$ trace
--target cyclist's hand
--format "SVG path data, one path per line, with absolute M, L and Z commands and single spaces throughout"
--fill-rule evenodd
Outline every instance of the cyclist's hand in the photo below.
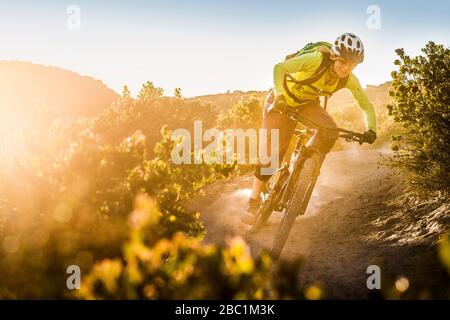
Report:
M 375 132 L 372 130 L 368 130 L 363 133 L 363 142 L 370 143 L 368 144 L 373 144 L 375 141 L 377 137 Z

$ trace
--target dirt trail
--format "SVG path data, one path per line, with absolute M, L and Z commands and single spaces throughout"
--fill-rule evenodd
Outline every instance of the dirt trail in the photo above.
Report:
M 421 281 L 431 285 L 442 285 L 442 279 L 449 279 L 443 275 L 436 275 L 439 269 L 436 263 L 434 246 L 438 237 L 450 223 L 449 218 L 450 206 L 446 204 L 434 207 L 426 206 L 423 211 L 410 212 L 392 202 L 404 192 L 405 187 L 398 176 L 385 166 L 379 165 L 380 152 L 356 150 L 330 153 L 325 161 L 305 216 L 297 218 L 281 257 L 287 259 L 303 257 L 305 262 L 300 274 L 302 285 L 321 284 L 325 286 L 328 298 L 368 298 L 370 293 L 366 286 L 366 268 L 373 263 L 381 266 L 383 280 L 398 276 L 414 277 L 415 281 Z M 233 236 L 244 234 L 248 227 L 239 220 L 239 213 L 243 209 L 250 190 L 252 176 L 248 175 L 213 184 L 206 191 L 206 195 L 195 201 L 194 208 L 200 211 L 207 230 L 206 242 L 220 243 Z M 262 230 L 250 243 L 252 252 L 257 252 L 263 247 L 268 249 L 279 226 L 273 223 Z

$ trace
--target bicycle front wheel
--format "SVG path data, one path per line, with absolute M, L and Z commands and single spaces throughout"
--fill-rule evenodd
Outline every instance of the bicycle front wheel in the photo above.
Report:
M 296 182 L 296 185 L 292 193 L 290 203 L 286 210 L 274 240 L 270 255 L 275 259 L 277 259 L 281 253 L 297 216 L 303 214 L 307 207 L 306 202 L 308 202 L 311 193 L 310 189 L 314 187 L 314 176 L 316 168 L 316 161 L 311 158 L 306 158 Z

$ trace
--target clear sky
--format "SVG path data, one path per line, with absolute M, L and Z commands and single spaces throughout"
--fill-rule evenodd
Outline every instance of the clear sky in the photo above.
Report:
M 126 83 L 135 95 L 143 82 L 148 80 L 164 88 L 169 96 L 175 87 L 181 87 L 183 95 L 188 96 L 236 90 L 262 90 L 271 87 L 273 65 L 282 59 L 285 55 L 311 41 L 332 41 L 342 32 L 353 32 L 361 37 L 366 47 L 366 61 L 354 71 L 364 85 L 381 83 L 389 80 L 395 58 L 394 49 L 404 47 L 408 53 L 415 55 L 429 39 L 449 46 L 450 0 L 420 1 L 416 0 L 326 1 L 318 0 L 298 1 L 259 1 L 253 0 L 191 1 L 183 0 L 145 1 L 139 0 L 111 1 L 50 1 L 0 0 L 0 60 L 19 60 L 56 66 L 100 79 L 119 93 Z M 71 4 L 80 7 L 81 29 L 69 30 L 65 24 L 69 16 L 66 11 Z M 370 15 L 366 11 L 369 5 L 377 5 L 380 9 L 380 29 L 368 29 L 366 22 Z

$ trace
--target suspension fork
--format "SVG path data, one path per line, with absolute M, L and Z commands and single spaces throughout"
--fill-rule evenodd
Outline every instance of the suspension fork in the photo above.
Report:
M 317 176 L 319 175 L 321 166 L 325 158 L 326 154 L 323 153 L 319 150 L 320 146 L 319 137 L 318 139 L 319 130 L 316 130 L 314 134 L 309 140 L 306 145 L 308 151 L 307 152 L 307 156 L 311 157 L 316 163 L 316 170 Z
M 315 185 L 320 174 L 321 167 L 323 162 L 326 155 L 324 154 L 320 154 L 320 157 L 316 163 L 316 167 L 315 167 L 313 179 L 308 188 L 308 189 L 307 193 L 305 197 L 306 201 L 305 200 L 299 212 L 300 213 L 305 213 L 310 200 L 310 198 L 315 187 Z
M 306 156 L 309 157 L 315 161 L 315 166 L 314 171 L 313 178 L 308 188 L 307 193 L 305 197 L 305 200 L 300 211 L 298 211 L 304 214 L 308 205 L 317 180 L 320 174 L 321 168 L 324 160 L 327 154 L 321 152 L 318 148 L 317 130 L 313 137 L 308 141 L 307 148 L 308 151 Z
M 278 207 L 280 211 L 286 209 L 291 197 L 291 189 L 296 185 L 299 174 L 302 168 L 303 163 L 306 157 L 305 155 L 307 148 L 304 143 L 304 141 L 299 140 L 296 146 L 292 153 L 297 153 L 297 158 L 295 161 L 294 167 L 287 180 L 286 180 L 282 196 L 280 201 Z
M 302 147 L 304 147 L 304 138 L 305 132 L 300 135 L 294 135 L 297 139 L 292 139 L 290 143 L 283 159 L 282 164 L 276 171 L 274 175 L 276 178 L 274 183 L 269 186 L 267 185 L 265 186 L 265 190 L 261 192 L 261 198 L 263 201 L 267 200 L 267 192 L 273 193 L 278 200 L 275 201 L 275 207 L 280 210 L 283 207 L 281 198 L 283 198 L 287 187 L 292 176 L 292 173 L 290 169 L 291 165 L 291 160 L 294 154 L 297 154 L 297 160 L 299 157 L 298 155 L 301 151 Z
M 319 176 L 321 167 L 326 155 L 319 151 L 317 147 L 317 130 L 315 133 L 306 143 L 301 139 L 298 141 L 293 153 L 297 152 L 297 159 L 295 163 L 294 168 L 292 172 L 289 176 L 286 182 L 281 199 L 278 206 L 280 210 L 286 209 L 291 199 L 291 189 L 297 185 L 298 181 L 297 181 L 299 174 L 302 169 L 304 161 L 308 158 L 314 159 L 315 163 L 314 177 L 308 191 L 307 198 L 305 199 L 309 199 L 318 177 Z

